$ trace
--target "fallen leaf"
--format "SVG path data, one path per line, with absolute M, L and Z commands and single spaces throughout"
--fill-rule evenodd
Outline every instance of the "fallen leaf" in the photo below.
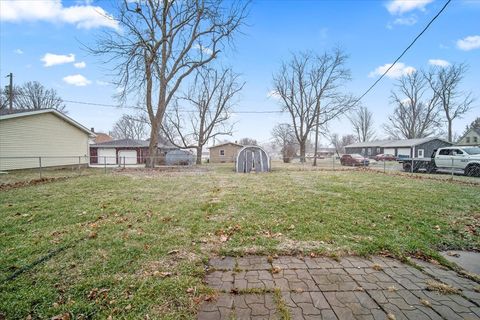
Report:
M 431 304 L 428 300 L 424 299 L 420 299 L 420 302 L 424 305 L 428 307 L 431 307 Z
M 127 311 L 132 309 L 132 305 L 130 304 L 128 305 L 123 309 L 127 310 Z
M 64 314 L 60 314 L 55 316 L 50 319 L 52 320 L 70 320 L 71 318 L 70 314 L 68 313 L 62 313 Z
M 271 273 L 274 274 L 276 274 L 280 272 L 281 270 L 282 269 L 278 267 L 274 267 L 271 269 Z
M 97 237 L 97 233 L 93 231 L 89 233 L 88 236 L 89 239 L 93 239 Z
M 170 255 L 179 253 L 179 250 L 175 249 L 170 251 L 166 254 L 169 254 Z
M 387 319 L 390 320 L 396 320 L 396 318 L 394 314 L 390 313 L 387 314 Z
M 188 293 L 193 293 L 195 290 L 195 288 L 189 288 L 185 291 Z
M 372 270 L 373 269 L 377 271 L 382 271 L 383 269 L 383 268 L 381 265 L 377 264 L 373 264 L 372 266 Z
M 227 235 L 223 234 L 220 236 L 220 242 L 225 242 L 229 240 L 227 239 L 229 239 Z

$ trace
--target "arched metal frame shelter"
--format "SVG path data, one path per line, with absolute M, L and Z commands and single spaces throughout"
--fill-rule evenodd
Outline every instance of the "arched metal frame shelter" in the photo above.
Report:
M 265 150 L 258 146 L 244 146 L 238 153 L 236 160 L 236 172 L 245 173 L 249 173 L 253 171 L 258 173 L 261 172 L 269 172 L 271 168 L 270 158 L 269 157 Z

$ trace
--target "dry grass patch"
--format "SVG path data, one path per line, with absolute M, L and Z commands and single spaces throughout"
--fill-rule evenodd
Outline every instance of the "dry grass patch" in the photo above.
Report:
M 443 294 L 457 294 L 461 291 L 459 289 L 444 283 L 438 281 L 432 280 L 428 280 L 426 284 L 427 284 L 427 290 L 431 291 L 435 291 L 440 293 Z

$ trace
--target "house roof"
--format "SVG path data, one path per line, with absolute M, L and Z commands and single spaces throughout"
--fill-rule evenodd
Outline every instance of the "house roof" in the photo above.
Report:
M 361 142 L 352 144 L 345 146 L 346 148 L 357 147 L 378 147 L 383 146 L 384 143 L 389 142 L 386 140 L 374 140 L 376 141 Z
M 4 120 L 23 117 L 32 116 L 43 114 L 50 113 L 56 116 L 74 126 L 88 134 L 92 137 L 96 137 L 95 133 L 94 133 L 87 128 L 71 118 L 64 114 L 54 109 L 48 109 L 26 110 L 11 110 L 5 111 L 5 109 L 0 112 L 0 120 Z
M 113 140 L 112 137 L 105 133 L 103 133 L 97 132 L 96 134 L 95 143 L 101 143 L 111 141 Z
M 480 134 L 480 127 L 476 128 L 478 127 L 475 127 L 471 128 L 463 135 L 458 139 L 457 143 L 459 143 L 468 135 L 473 131 L 477 133 L 479 136 Z
M 209 149 L 215 148 L 231 144 L 232 145 L 239 146 L 237 147 L 242 147 L 244 146 L 237 143 L 231 142 L 227 142 L 225 143 L 224 143 L 217 145 L 209 147 Z
M 428 137 L 426 138 L 411 139 L 395 140 L 380 140 L 353 144 L 346 146 L 346 148 L 359 147 L 396 147 L 411 147 L 425 143 L 434 140 L 439 140 L 446 141 L 437 137 Z
M 96 143 L 91 145 L 91 147 L 104 147 L 108 148 L 123 147 L 146 147 L 150 146 L 148 141 L 129 139 L 117 139 L 119 140 L 104 141 L 106 142 Z
M 140 140 L 130 139 L 126 138 L 128 139 L 121 139 L 108 141 L 100 143 L 96 143 L 89 146 L 93 147 L 109 148 L 130 147 L 149 147 L 149 141 L 147 140 Z M 159 148 L 167 149 L 176 149 L 175 147 L 162 145 L 158 145 Z

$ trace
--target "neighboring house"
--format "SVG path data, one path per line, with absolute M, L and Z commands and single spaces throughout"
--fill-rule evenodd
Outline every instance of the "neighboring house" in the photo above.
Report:
M 480 128 L 471 128 L 470 130 L 465 133 L 457 143 L 458 146 L 480 146 Z
M 227 142 L 219 145 L 213 146 L 209 148 L 210 152 L 210 163 L 235 163 L 238 152 L 244 147 L 239 144 L 231 142 Z
M 317 154 L 317 158 L 318 157 L 322 158 L 333 157 L 335 153 L 335 148 L 331 148 L 321 147 L 322 148 L 318 148 Z
M 385 140 L 357 143 L 346 146 L 345 149 L 347 154 L 360 154 L 366 157 L 373 157 L 379 154 L 391 154 L 398 157 L 430 157 L 434 150 L 442 147 L 451 146 L 452 144 L 442 139 L 434 137 L 430 137 L 428 138 L 398 140 Z
M 144 164 L 149 156 L 149 142 L 143 140 L 121 139 L 119 140 L 113 140 L 101 143 L 91 144 L 90 146 L 91 164 L 109 164 L 107 165 L 116 164 Z M 158 164 L 165 164 L 165 160 L 164 158 L 169 150 L 177 149 L 169 146 L 159 146 L 156 162 Z
M 90 130 L 69 117 L 53 109 L 35 110 L 17 111 L 0 114 L 0 170 L 9 170 L 33 168 L 38 168 L 41 162 L 42 167 L 48 167 L 78 165 L 88 165 L 89 147 L 89 138 L 96 136 Z
M 112 137 L 105 133 L 99 132 L 95 132 L 93 127 L 91 130 L 96 135 L 94 139 L 91 139 L 91 144 L 103 143 L 104 142 L 112 141 L 113 139 Z

